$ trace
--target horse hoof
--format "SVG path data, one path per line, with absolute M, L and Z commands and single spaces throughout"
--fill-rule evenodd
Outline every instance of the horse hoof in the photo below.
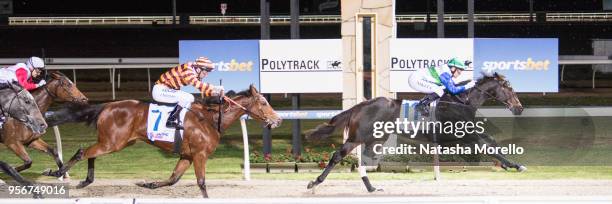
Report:
M 315 181 L 310 181 L 308 185 L 307 184 L 307 189 L 311 189 L 317 185 L 313 182 Z
M 318 184 L 315 184 L 314 181 L 310 181 L 307 187 L 307 189 L 310 189 L 311 190 L 311 194 L 313 194 L 313 196 L 316 192 L 316 188 Z
M 136 185 L 142 187 L 150 189 L 154 189 L 157 188 L 157 185 L 153 184 L 155 183 L 140 182 L 138 183 L 136 183 Z
M 369 194 L 370 193 L 377 192 L 382 192 L 385 190 L 376 188 L 370 188 L 372 189 L 368 189 Z
M 506 171 L 508 171 L 508 166 L 504 164 L 503 163 L 500 167 Z
M 517 168 L 518 172 L 523 172 L 527 171 L 527 167 L 526 167 L 522 165 L 521 165 Z
M 81 189 L 89 185 L 90 184 L 92 183 L 87 181 L 83 181 L 79 183 L 76 187 L 77 189 Z
M 42 175 L 47 176 L 58 177 L 60 176 L 56 176 L 57 172 L 54 172 L 50 169 L 45 169 L 47 170 L 43 171 Z

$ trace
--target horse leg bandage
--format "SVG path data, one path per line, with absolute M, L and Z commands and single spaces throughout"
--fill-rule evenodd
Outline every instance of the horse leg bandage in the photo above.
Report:
M 365 166 L 359 166 L 358 169 L 359 173 L 361 177 L 367 177 L 366 169 Z

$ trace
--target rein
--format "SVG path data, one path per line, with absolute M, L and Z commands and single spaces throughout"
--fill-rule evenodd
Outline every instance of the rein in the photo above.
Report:
M 500 102 L 506 105 L 507 108 L 508 106 L 508 108 L 512 106 L 508 103 L 509 102 L 499 100 L 491 94 L 475 86 L 474 88 L 482 93 L 484 93 L 490 97 L 490 98 L 494 98 L 495 100 Z

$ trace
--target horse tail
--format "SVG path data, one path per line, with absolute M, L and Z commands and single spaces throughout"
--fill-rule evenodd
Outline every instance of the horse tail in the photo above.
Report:
M 320 140 L 328 137 L 333 133 L 336 128 L 342 128 L 346 127 L 350 118 L 352 111 L 353 108 L 346 110 L 335 116 L 328 122 L 323 124 L 318 125 L 315 129 L 310 130 L 306 132 L 306 139 L 313 140 Z
M 50 127 L 60 125 L 66 123 L 78 123 L 83 122 L 88 125 L 91 126 L 96 123 L 100 114 L 106 105 L 107 104 L 97 104 L 93 105 L 87 104 L 84 105 L 72 103 L 68 103 L 67 105 L 60 109 L 56 111 L 51 112 L 47 112 L 45 119 Z

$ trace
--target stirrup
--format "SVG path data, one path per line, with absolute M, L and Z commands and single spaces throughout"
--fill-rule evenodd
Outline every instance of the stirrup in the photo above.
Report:
M 166 122 L 166 127 L 169 128 L 183 130 L 184 128 L 178 121 L 174 120 L 170 120 Z
M 422 115 L 420 116 L 429 117 L 430 113 L 429 112 L 429 105 L 424 104 L 420 103 L 415 106 L 416 111 L 420 113 Z

